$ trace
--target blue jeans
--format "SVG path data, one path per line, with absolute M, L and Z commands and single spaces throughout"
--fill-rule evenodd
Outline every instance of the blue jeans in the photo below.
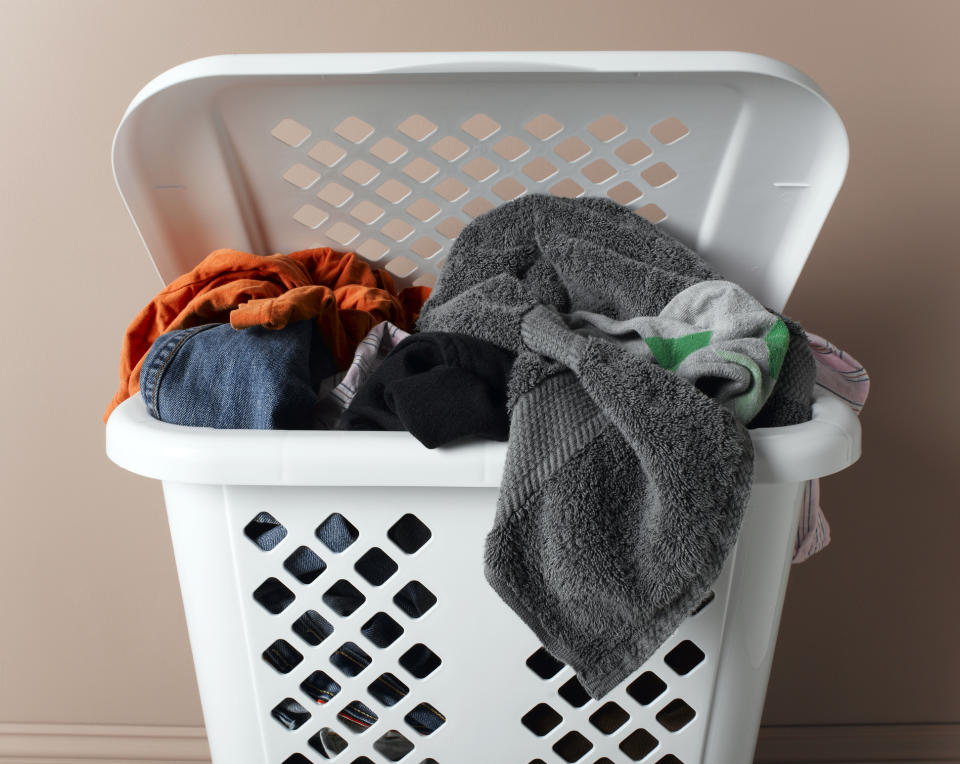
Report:
M 229 324 L 211 324 L 169 332 L 155 341 L 144 361 L 140 376 L 141 395 L 152 416 L 163 421 L 183 425 L 233 429 L 310 429 L 314 422 L 314 410 L 318 402 L 317 391 L 322 380 L 337 373 L 333 358 L 324 346 L 314 320 L 295 322 L 280 331 L 257 327 L 235 331 Z

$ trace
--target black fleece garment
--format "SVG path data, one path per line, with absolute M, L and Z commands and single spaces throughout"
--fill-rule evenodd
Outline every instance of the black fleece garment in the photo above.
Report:
M 507 379 L 514 361 L 514 354 L 484 340 L 461 334 L 442 332 L 426 332 L 413 335 L 404 340 L 389 354 L 361 387 L 338 423 L 338 430 L 407 430 L 430 449 L 467 437 L 504 441 L 508 438 L 509 424 L 506 406 Z

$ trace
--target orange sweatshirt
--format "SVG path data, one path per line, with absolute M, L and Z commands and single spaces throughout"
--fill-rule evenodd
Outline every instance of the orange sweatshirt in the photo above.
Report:
M 291 253 L 261 256 L 229 249 L 215 250 L 188 273 L 178 278 L 154 297 L 127 328 L 122 347 L 120 367 L 120 387 L 104 414 L 104 422 L 115 407 L 139 391 L 139 374 L 144 358 L 155 339 L 166 332 L 208 323 L 229 322 L 237 330 L 255 326 L 278 329 L 298 320 L 316 318 L 326 345 L 341 370 L 348 368 L 358 343 L 375 324 L 387 320 L 410 333 L 430 290 L 426 287 L 409 287 L 398 292 L 389 273 L 369 266 L 356 255 L 322 248 Z

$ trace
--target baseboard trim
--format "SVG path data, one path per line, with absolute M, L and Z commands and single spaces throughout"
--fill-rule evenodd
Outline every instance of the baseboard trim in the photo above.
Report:
M 203 727 L 188 727 L 0 723 L 0 764 L 80 764 L 126 762 L 141 764 L 210 764 L 209 753 Z M 761 728 L 754 764 L 960 764 L 960 724 L 895 724 L 889 725 L 773 726 Z
M 787 726 L 768 726 L 761 729 L 754 764 L 876 764 L 960 764 L 960 724 L 880 724 L 875 725 Z
M 0 763 L 5 764 L 90 764 L 94 762 L 135 762 L 139 764 L 210 764 L 209 752 L 204 730 L 200 727 L 0 723 Z

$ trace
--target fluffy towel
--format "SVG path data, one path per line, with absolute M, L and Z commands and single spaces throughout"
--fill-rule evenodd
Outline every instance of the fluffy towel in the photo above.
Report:
M 603 199 L 569 200 L 531 194 L 475 219 L 458 237 L 433 295 L 425 305 L 418 325 L 422 330 L 460 332 L 484 339 L 518 354 L 509 383 L 510 441 L 495 523 L 486 543 L 485 570 L 489 582 L 534 631 L 553 655 L 572 666 L 591 695 L 601 697 L 638 667 L 705 596 L 736 539 L 751 484 L 753 456 L 750 438 L 735 414 L 677 374 L 622 345 L 601 337 L 576 334 L 557 314 L 584 311 L 618 321 L 657 316 L 684 290 L 720 276 L 693 251 L 625 208 Z
M 354 253 L 342 253 L 324 247 L 281 255 L 262 256 L 228 249 L 215 250 L 193 269 L 168 285 L 138 314 L 126 331 L 121 354 L 120 386 L 104 415 L 104 422 L 119 403 L 138 392 L 141 364 L 153 342 L 164 333 L 211 323 L 229 323 L 236 329 L 258 326 L 277 330 L 302 319 L 314 319 L 340 371 L 349 368 L 356 346 L 376 323 L 387 320 L 409 332 L 430 289 L 414 286 L 398 292 L 389 273 L 371 268 Z

